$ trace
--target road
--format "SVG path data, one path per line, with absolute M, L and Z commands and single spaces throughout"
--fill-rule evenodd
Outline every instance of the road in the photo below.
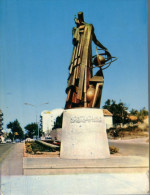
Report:
M 15 145 L 10 143 L 8 144 L 0 144 L 0 165 L 2 162 L 8 154 L 10 151 L 14 146 Z
M 146 143 L 138 141 L 135 142 L 131 140 L 132 141 L 125 141 L 121 140 L 123 141 L 116 140 L 115 142 L 115 140 L 111 141 L 110 139 L 109 144 L 109 145 L 114 146 L 118 148 L 119 148 L 119 154 L 125 156 L 136 156 L 149 157 L 149 144 L 145 142 Z
M 5 148 L 6 147 L 6 152 L 4 152 L 3 157 L 5 154 L 5 159 L 2 161 L 1 166 L 1 172 L 0 172 L 2 176 L 6 176 L 19 175 L 23 175 L 23 145 L 25 144 L 21 143 L 17 143 L 12 146 L 11 145 L 7 144 L 5 145 L 7 146 L 3 146 Z M 9 145 L 8 147 L 7 145 Z M 8 151 L 9 149 L 9 153 Z M 6 155 L 7 153 L 7 157 Z

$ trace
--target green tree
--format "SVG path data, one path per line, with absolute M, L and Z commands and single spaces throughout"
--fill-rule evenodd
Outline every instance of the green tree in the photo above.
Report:
M 145 116 L 148 116 L 149 113 L 148 112 L 144 106 L 143 109 L 140 110 L 140 113 Z
M 138 112 L 138 110 L 134 109 L 133 108 L 130 112 L 131 115 L 137 116 Z
M 63 113 L 62 115 L 61 113 L 61 115 L 57 117 L 55 123 L 54 121 L 54 125 L 53 130 L 58 128 L 62 128 L 62 127 Z
M 38 125 L 36 123 L 32 123 L 30 124 L 29 124 L 24 127 L 26 130 L 27 131 L 25 135 L 26 137 L 33 138 L 33 136 L 37 136 L 38 134 Z M 39 129 L 39 136 L 43 135 L 42 134 L 41 129 Z
M 136 116 L 137 117 L 137 121 L 142 122 L 143 122 L 143 121 L 146 115 L 147 116 L 148 116 L 148 112 L 144 106 L 143 109 L 140 110 L 140 111 L 133 109 L 130 111 L 130 114 Z
M 144 108 L 140 110 L 137 114 L 137 119 L 139 122 L 143 122 L 143 121 L 146 115 L 147 116 L 148 116 L 148 112 L 145 108 L 144 106 Z
M 102 107 L 106 107 L 103 109 L 109 109 L 111 105 L 111 100 L 109 99 L 104 103 L 106 104 Z M 114 101 L 113 99 L 112 101 Z
M 108 99 L 105 103 L 103 107 L 103 109 L 108 109 L 113 115 L 113 122 L 114 124 L 118 123 L 122 123 L 124 124 L 129 122 L 128 114 L 127 110 L 128 112 L 128 106 L 127 108 L 123 102 L 121 102 L 117 104 L 116 101 Z
M 14 137 L 14 136 L 12 132 L 9 132 L 7 138 L 11 139 L 12 141 Z
M 10 134 L 9 135 L 9 136 L 12 140 L 12 136 L 14 139 L 22 139 L 20 140 L 24 139 L 24 132 L 21 127 L 20 124 L 17 119 L 15 121 L 11 122 L 8 124 L 7 123 L 7 128 L 10 128 L 11 130 Z

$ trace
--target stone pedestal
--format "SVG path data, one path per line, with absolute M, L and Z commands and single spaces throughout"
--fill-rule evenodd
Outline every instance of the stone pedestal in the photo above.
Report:
M 108 158 L 111 156 L 110 155 L 107 136 L 106 131 L 106 125 L 104 120 L 103 111 L 102 109 L 88 108 L 79 108 L 75 109 L 69 109 L 64 111 L 63 116 L 63 123 L 62 132 L 61 145 L 60 158 L 67 159 L 101 159 Z

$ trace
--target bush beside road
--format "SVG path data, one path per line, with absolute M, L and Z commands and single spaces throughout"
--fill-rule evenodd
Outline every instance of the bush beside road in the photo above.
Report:
M 148 138 L 149 136 L 149 128 L 146 126 L 145 128 L 141 128 L 141 126 L 135 125 L 133 126 L 129 126 L 125 128 L 111 128 L 107 130 L 107 134 L 109 139 L 130 139 L 146 137 Z

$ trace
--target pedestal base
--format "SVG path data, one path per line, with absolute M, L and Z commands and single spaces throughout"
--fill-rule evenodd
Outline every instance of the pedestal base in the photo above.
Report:
M 64 111 L 63 116 L 63 123 L 62 132 L 61 145 L 60 158 L 67 159 L 101 159 L 108 158 L 111 156 L 110 155 L 107 136 L 106 131 L 106 125 L 104 119 L 103 112 L 104 111 L 100 109 L 86 108 L 79 108 L 75 109 L 69 109 Z

